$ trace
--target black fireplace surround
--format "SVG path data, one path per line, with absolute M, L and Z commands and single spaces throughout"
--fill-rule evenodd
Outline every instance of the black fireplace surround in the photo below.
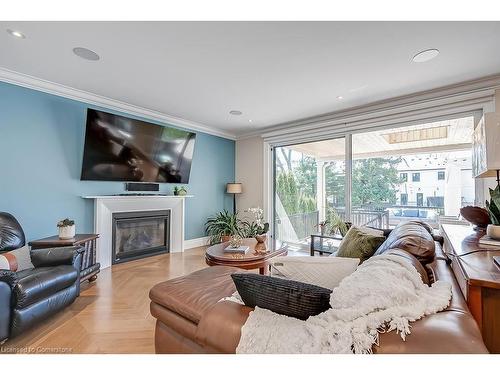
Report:
M 170 249 L 170 210 L 156 210 L 154 211 L 140 211 L 113 213 L 112 240 L 112 263 L 115 264 L 159 254 L 164 253 L 168 253 Z

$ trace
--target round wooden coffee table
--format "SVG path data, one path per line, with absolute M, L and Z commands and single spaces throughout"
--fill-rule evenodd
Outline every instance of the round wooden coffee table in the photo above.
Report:
M 267 251 L 266 253 L 258 253 L 255 249 L 262 249 L 262 244 L 258 244 L 254 238 L 243 239 L 243 246 L 249 246 L 250 248 L 246 254 L 237 254 L 224 252 L 224 249 L 230 245 L 226 242 L 211 246 L 207 248 L 205 256 L 206 262 L 209 266 L 220 265 L 238 267 L 244 269 L 259 269 L 259 274 L 265 274 L 269 259 L 273 258 L 277 256 L 282 256 L 287 254 L 287 245 L 279 241 L 274 241 L 268 238 L 265 244 Z

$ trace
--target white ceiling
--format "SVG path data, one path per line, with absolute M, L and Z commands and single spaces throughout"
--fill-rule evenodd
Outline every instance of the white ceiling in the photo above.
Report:
M 215 130 L 239 136 L 278 124 L 490 75 L 500 73 L 500 22 L 102 22 L 0 22 L 0 67 L 202 124 Z M 442 52 L 435 60 L 417 65 L 411 61 L 413 54 L 428 48 L 437 48 Z M 77 46 L 89 48 L 102 56 L 99 62 L 82 60 L 71 52 Z M 26 39 L 15 39 L 5 29 L 19 30 L 26 34 Z M 242 111 L 243 115 L 238 117 L 229 115 L 232 109 Z

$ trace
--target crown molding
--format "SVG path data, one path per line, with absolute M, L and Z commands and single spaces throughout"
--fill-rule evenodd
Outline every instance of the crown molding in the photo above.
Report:
M 232 133 L 215 129 L 204 124 L 188 120 L 153 110 L 117 100 L 49 81 L 0 67 L 0 81 L 62 97 L 113 110 L 129 114 L 188 129 L 205 133 L 232 140 L 236 140 L 236 135 Z
M 180 127 L 213 135 L 232 140 L 241 140 L 257 136 L 271 138 L 287 135 L 308 132 L 312 130 L 321 131 L 324 127 L 333 128 L 345 127 L 346 123 L 350 124 L 370 121 L 375 118 L 398 114 L 418 109 L 423 110 L 438 106 L 438 104 L 464 101 L 466 97 L 479 101 L 491 96 L 491 89 L 500 88 L 500 74 L 407 95 L 376 102 L 343 110 L 306 118 L 266 127 L 255 131 L 240 134 L 215 129 L 204 124 L 188 120 L 153 110 L 81 90 L 0 67 L 0 81 L 90 104 Z
M 263 128 L 259 130 L 239 135 L 237 140 L 258 136 L 265 138 L 278 138 L 295 134 L 309 134 L 313 132 L 323 132 L 326 127 L 331 130 L 360 125 L 379 121 L 383 118 L 402 118 L 411 113 L 430 111 L 430 113 L 441 107 L 455 107 L 459 110 L 466 108 L 466 104 L 471 105 L 476 109 L 491 101 L 495 89 L 500 88 L 500 74 L 460 83 L 375 102 L 343 110 L 297 120 Z

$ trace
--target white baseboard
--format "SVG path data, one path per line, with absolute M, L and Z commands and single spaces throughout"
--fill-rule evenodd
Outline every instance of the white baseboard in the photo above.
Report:
M 208 245 L 209 238 L 207 235 L 206 237 L 194 238 L 195 239 L 185 240 L 184 243 L 184 249 L 189 249 L 197 247 L 204 246 Z

